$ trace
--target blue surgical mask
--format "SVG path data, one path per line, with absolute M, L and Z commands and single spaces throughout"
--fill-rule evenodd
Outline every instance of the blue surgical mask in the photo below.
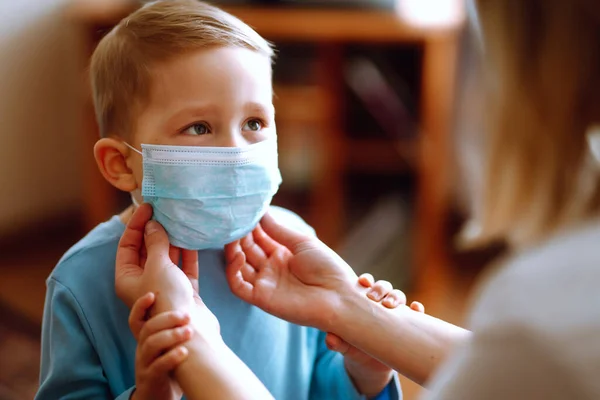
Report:
M 239 239 L 250 233 L 265 213 L 281 182 L 281 177 L 278 167 L 277 144 L 275 138 L 244 147 L 208 147 L 174 146 L 142 144 L 143 167 L 144 171 L 142 190 L 144 201 L 153 205 L 153 218 L 160 223 L 168 233 L 171 244 L 184 249 L 197 250 L 222 247 L 226 244 Z

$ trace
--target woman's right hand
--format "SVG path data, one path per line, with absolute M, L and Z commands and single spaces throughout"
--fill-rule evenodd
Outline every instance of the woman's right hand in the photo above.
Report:
M 226 246 L 225 252 L 227 261 L 227 278 L 232 291 L 240 298 L 278 317 L 300 325 L 314 326 L 324 331 L 330 331 L 335 322 L 344 294 L 354 291 L 367 292 L 358 283 L 356 274 L 336 253 L 315 237 L 302 234 L 278 224 L 272 216 L 267 213 L 253 232 L 240 240 Z

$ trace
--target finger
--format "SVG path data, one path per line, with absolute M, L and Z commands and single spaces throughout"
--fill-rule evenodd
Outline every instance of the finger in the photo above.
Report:
M 174 347 L 182 344 L 190 339 L 192 335 L 192 328 L 189 326 L 185 326 L 172 329 L 164 330 L 149 336 L 145 342 L 141 343 L 141 361 L 143 366 L 149 366 L 162 354 L 168 351 Z
M 167 374 L 172 371 L 184 361 L 187 357 L 189 353 L 187 349 L 183 346 L 178 346 L 175 348 L 170 350 L 165 354 L 156 359 L 151 365 L 149 371 L 150 376 L 155 379 L 159 379 L 163 377 Z
M 275 241 L 283 245 L 293 252 L 298 245 L 311 239 L 310 237 L 294 230 L 280 225 L 270 213 L 266 213 L 261 220 L 261 226 L 265 233 Z
M 360 285 L 366 288 L 370 288 L 373 286 L 374 282 L 374 278 L 371 274 L 367 273 L 360 275 L 358 281 Z
M 380 301 L 389 293 L 394 289 L 390 282 L 383 280 L 381 280 L 374 283 L 370 291 L 367 293 L 367 297 L 374 301 Z
M 240 241 L 238 240 L 237 240 L 233 242 L 226 245 L 224 249 L 226 263 L 229 264 L 236 258 L 237 254 L 241 249 Z
M 143 326 L 139 335 L 139 343 L 143 343 L 151 336 L 162 331 L 187 325 L 190 320 L 190 316 L 184 312 L 176 311 L 171 311 L 165 312 L 159 314 L 145 322 L 144 326 Z
M 343 354 L 347 353 L 350 348 L 350 345 L 342 339 L 336 335 L 331 333 L 327 333 L 325 340 L 327 347 L 331 350 Z
M 240 240 L 240 245 L 242 249 L 246 256 L 246 262 L 256 269 L 259 269 L 260 266 L 264 264 L 267 258 L 265 253 L 262 248 L 257 245 L 254 241 L 252 233 L 245 236 L 245 237 Z
M 134 213 L 130 219 L 119 242 L 116 258 L 116 266 L 117 270 L 131 266 L 139 267 L 140 256 L 144 235 L 144 228 L 146 224 L 152 216 L 152 207 L 148 204 L 142 204 Z
M 167 234 L 162 225 L 155 221 L 150 221 L 145 225 L 144 236 L 145 246 L 148 254 L 148 258 L 163 258 L 169 255 L 170 246 Z
M 146 318 L 148 311 L 155 301 L 155 296 L 153 292 L 149 292 L 137 300 L 134 304 L 131 310 L 128 321 L 130 329 L 135 339 L 138 340 L 140 332 L 146 322 Z
M 249 283 L 253 285 L 255 284 L 258 272 L 252 266 L 247 263 L 241 268 L 241 270 L 242 276 L 245 282 Z
M 189 279 L 196 294 L 199 294 L 199 271 L 198 256 L 198 252 L 194 250 L 187 250 L 183 249 L 181 254 L 182 264 L 182 270 Z
M 388 308 L 392 309 L 402 305 L 406 304 L 406 296 L 401 290 L 394 289 L 390 293 L 386 295 L 382 302 L 382 305 Z
M 259 223 L 252 233 L 255 243 L 260 246 L 267 256 L 268 257 L 277 250 L 281 245 L 267 235 L 263 229 L 260 223 Z
M 236 254 L 232 260 L 226 267 L 226 277 L 231 290 L 234 294 L 246 302 L 250 302 L 253 296 L 254 285 L 245 280 L 242 271 L 246 264 L 245 255 L 241 250 L 235 253 Z
M 419 302 L 415 301 L 413 301 L 410 306 L 411 309 L 418 312 L 423 313 L 425 313 L 425 308 L 423 304 Z

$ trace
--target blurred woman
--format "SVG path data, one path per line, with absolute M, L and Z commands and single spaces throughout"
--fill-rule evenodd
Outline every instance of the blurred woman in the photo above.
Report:
M 228 277 L 232 291 L 245 300 L 281 318 L 334 333 L 349 344 L 363 350 L 415 380 L 427 384 L 431 399 L 600 399 L 600 292 L 597 287 L 600 280 L 600 163 L 589 146 L 599 142 L 600 113 L 600 8 L 595 0 L 477 0 L 485 78 L 486 118 L 483 187 L 475 215 L 481 237 L 506 238 L 516 250 L 514 257 L 499 268 L 480 286 L 470 320 L 472 333 L 402 306 L 392 311 L 368 299 L 349 266 L 321 242 L 288 229 L 267 215 L 251 235 L 227 247 Z

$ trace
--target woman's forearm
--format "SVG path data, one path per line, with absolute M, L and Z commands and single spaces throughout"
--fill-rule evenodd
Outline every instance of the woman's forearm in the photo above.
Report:
M 470 332 L 459 327 L 425 314 L 414 311 L 404 305 L 393 310 L 388 309 L 367 299 L 364 294 L 352 292 L 342 300 L 339 314 L 331 331 L 350 343 L 390 366 L 401 374 L 422 385 L 426 382 L 451 350 L 457 345 L 469 338 Z
M 174 370 L 174 376 L 188 400 L 211 400 L 215 399 L 254 400 L 272 399 L 271 395 L 262 383 L 256 376 L 223 341 L 218 331 L 218 327 L 211 326 L 210 312 L 202 302 L 198 303 L 175 290 L 158 297 L 153 313 L 175 310 L 191 313 L 191 325 L 194 331 L 192 338 L 184 344 L 189 356 Z
M 175 370 L 174 376 L 188 400 L 196 400 L 229 399 L 250 400 L 272 399 L 272 396 L 250 369 L 221 341 L 207 341 L 197 334 L 185 345 L 189 352 L 187 359 Z

